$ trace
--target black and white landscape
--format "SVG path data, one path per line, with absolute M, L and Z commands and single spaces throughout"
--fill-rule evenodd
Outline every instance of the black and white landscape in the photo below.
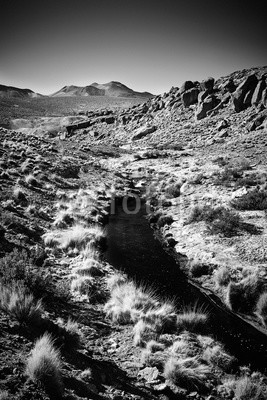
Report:
M 135 400 L 267 400 L 267 102 L 266 3 L 261 0 L 250 3 L 209 1 L 153 1 L 91 0 L 65 1 L 2 0 L 0 34 L 0 327 L 0 400 L 90 399 Z

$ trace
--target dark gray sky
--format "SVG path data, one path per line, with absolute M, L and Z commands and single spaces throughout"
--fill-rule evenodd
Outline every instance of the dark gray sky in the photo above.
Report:
M 55 0 L 0 0 L 1 23 L 0 28 L 0 84 L 28 88 L 44 94 L 49 94 L 68 84 L 83 86 L 94 82 L 105 83 L 115 79 L 136 90 L 147 91 L 157 94 L 168 90 L 173 86 L 180 86 L 185 79 L 200 80 L 210 75 L 216 78 L 239 69 L 267 65 L 266 35 L 267 0 L 255 0 L 248 2 L 240 0 Z

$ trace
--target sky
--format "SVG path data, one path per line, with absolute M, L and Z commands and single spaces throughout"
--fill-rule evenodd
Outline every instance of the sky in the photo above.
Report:
M 0 84 L 25 88 L 44 94 L 51 94 L 66 85 L 86 86 L 94 82 L 105 83 L 112 81 L 119 81 L 137 91 L 147 91 L 157 94 L 168 91 L 172 86 L 179 86 L 186 80 L 202 80 L 209 76 L 216 78 L 244 68 L 267 65 L 266 28 L 267 0 L 255 0 L 248 2 L 240 0 L 55 0 L 0 0 L 1 23 L 0 28 Z

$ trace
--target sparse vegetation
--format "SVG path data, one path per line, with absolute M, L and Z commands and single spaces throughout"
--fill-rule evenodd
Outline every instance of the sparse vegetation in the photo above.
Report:
M 220 233 L 227 236 L 237 235 L 239 231 L 244 228 L 240 216 L 236 213 L 222 206 L 217 207 L 213 208 L 210 204 L 202 207 L 197 206 L 193 208 L 189 217 L 186 223 L 189 224 L 194 222 L 205 221 L 208 226 L 209 233 L 214 234 L 218 234 Z
M 231 203 L 233 207 L 239 210 L 266 210 L 267 208 L 267 191 L 256 188 L 257 189 L 255 189 L 232 201 L 232 203 Z

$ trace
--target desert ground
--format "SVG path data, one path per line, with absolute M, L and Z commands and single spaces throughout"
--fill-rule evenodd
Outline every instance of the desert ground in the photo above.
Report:
M 211 77 L 202 82 L 187 81 L 181 88 L 172 87 L 170 91 L 147 100 L 91 97 L 20 99 L 1 99 L 0 155 L 1 159 L 0 183 L 1 187 L 0 256 L 0 340 L 1 346 L 0 369 L 0 399 L 134 399 L 263 400 L 267 398 L 267 136 L 267 66 L 232 73 L 215 81 Z M 140 279 L 135 276 L 133 256 L 131 272 L 108 263 L 106 254 L 112 232 L 109 228 L 113 201 L 121 201 L 125 196 L 145 202 L 147 207 L 146 221 L 156 238 L 158 247 L 166 252 L 166 265 L 154 273 L 168 279 L 168 253 L 176 260 L 177 275 L 182 273 L 186 282 L 242 327 L 237 340 L 246 354 L 245 334 L 255 335 L 257 360 L 247 345 L 247 362 L 236 354 L 224 337 L 215 331 L 210 310 L 194 298 L 187 304 L 164 291 L 147 278 Z M 125 238 L 122 230 L 121 244 Z

